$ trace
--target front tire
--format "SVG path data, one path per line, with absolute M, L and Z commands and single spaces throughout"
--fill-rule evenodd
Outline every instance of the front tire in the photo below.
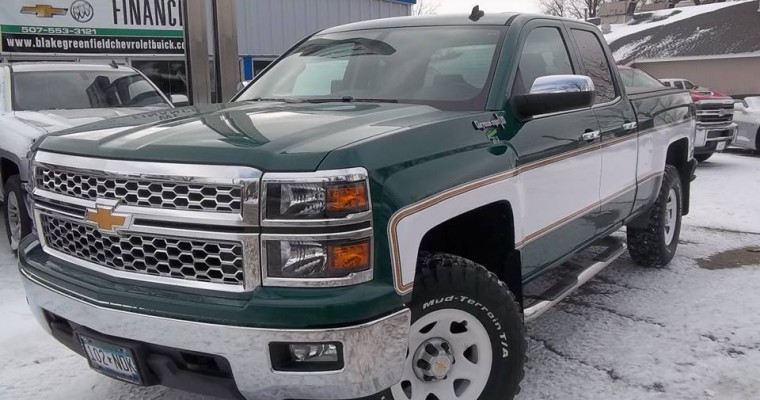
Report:
M 24 203 L 20 179 L 18 175 L 14 175 L 7 180 L 4 185 L 5 190 L 4 195 L 3 212 L 3 216 L 6 234 L 10 245 L 11 250 L 14 254 L 17 253 L 20 241 L 22 238 L 31 233 L 31 221 L 28 215 L 26 207 Z
M 421 269 L 415 282 L 413 300 L 410 306 L 412 313 L 412 326 L 410 331 L 408 355 L 401 382 L 390 389 L 394 400 L 510 400 L 519 392 L 519 384 L 525 374 L 523 369 L 526 345 L 522 315 L 513 295 L 495 275 L 476 263 L 457 256 L 440 254 L 423 254 L 418 261 Z
M 679 242 L 682 216 L 682 187 L 680 177 L 677 169 L 670 165 L 666 165 L 662 184 L 657 199 L 650 209 L 646 228 L 637 228 L 627 227 L 627 239 L 630 256 L 637 264 L 647 267 L 659 267 L 667 265 L 674 256 Z

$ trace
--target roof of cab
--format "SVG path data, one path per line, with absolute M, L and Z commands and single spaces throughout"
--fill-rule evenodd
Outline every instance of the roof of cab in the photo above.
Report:
M 0 66 L 11 67 L 14 72 L 40 72 L 63 71 L 120 71 L 124 72 L 129 71 L 134 71 L 133 68 L 126 66 L 113 67 L 106 64 L 85 64 L 70 62 L 60 62 L 56 63 L 44 62 L 16 62 L 14 63 L 6 63 L 0 64 Z
M 490 13 L 486 10 L 484 16 L 477 21 L 473 21 L 469 19 L 469 14 L 434 15 L 386 18 L 364 21 L 349 24 L 326 29 L 319 33 L 330 33 L 370 29 L 391 28 L 426 26 L 452 26 L 456 25 L 465 26 L 507 25 L 511 19 L 520 14 L 517 13 Z

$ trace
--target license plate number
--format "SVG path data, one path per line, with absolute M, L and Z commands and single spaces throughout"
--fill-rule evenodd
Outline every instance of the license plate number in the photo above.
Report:
M 128 348 L 90 338 L 86 336 L 79 335 L 80 341 L 84 349 L 91 368 L 110 377 L 141 385 L 142 381 L 137 365 L 136 359 L 132 351 Z
M 717 150 L 720 151 L 725 150 L 727 143 L 725 142 L 721 142 L 717 144 Z

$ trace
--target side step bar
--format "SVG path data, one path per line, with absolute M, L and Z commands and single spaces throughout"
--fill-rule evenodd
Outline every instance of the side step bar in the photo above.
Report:
M 568 296 L 574 291 L 587 282 L 622 255 L 625 251 L 627 247 L 623 241 L 612 237 L 608 237 L 597 242 L 589 247 L 604 247 L 605 249 L 592 259 L 589 266 L 581 270 L 569 279 L 560 282 L 556 284 L 537 297 L 537 301 L 524 310 L 524 320 L 526 323 L 535 319 Z

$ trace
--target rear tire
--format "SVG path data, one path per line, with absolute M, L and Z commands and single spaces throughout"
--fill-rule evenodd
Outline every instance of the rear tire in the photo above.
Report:
M 666 266 L 674 256 L 679 242 L 682 216 L 682 187 L 680 177 L 677 169 L 670 165 L 666 165 L 662 184 L 657 199 L 650 209 L 647 226 L 643 228 L 637 228 L 627 227 L 627 240 L 630 256 L 637 264 L 647 267 L 659 267 Z
M 6 234 L 10 245 L 11 251 L 15 254 L 17 253 L 20 240 L 27 235 L 31 233 L 31 220 L 29 217 L 22 192 L 20 179 L 18 175 L 13 175 L 4 183 L 5 193 L 4 191 L 3 216 Z
M 522 315 L 514 296 L 494 274 L 472 261 L 453 255 L 437 253 L 421 255 L 417 263 L 421 268 L 415 283 L 413 299 L 409 306 L 412 312 L 412 327 L 410 331 L 408 355 L 401 382 L 389 390 L 394 400 L 510 400 L 519 392 L 519 384 L 523 377 L 526 343 Z
M 698 162 L 702 163 L 706 161 L 714 155 L 714 152 L 710 152 L 712 153 L 699 154 L 694 156 L 695 160 L 696 158 Z

